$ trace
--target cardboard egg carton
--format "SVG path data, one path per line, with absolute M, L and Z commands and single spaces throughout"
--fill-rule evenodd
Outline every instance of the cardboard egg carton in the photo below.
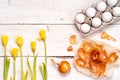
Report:
M 105 27 L 109 24 L 113 23 L 120 19 L 120 0 L 100 0 L 100 1 L 85 9 L 80 12 L 77 13 L 75 18 L 75 23 L 81 34 L 81 35 L 86 36 L 99 30 L 104 27 Z M 77 15 L 80 14 L 85 15 L 80 17 L 77 16 Z M 93 10 L 89 11 L 91 10 L 87 11 L 88 9 L 88 8 L 93 8 Z M 103 4 L 104 5 L 98 5 L 101 1 Z M 97 18 L 97 20 L 95 19 L 94 18 Z M 87 26 L 85 25 L 84 24 L 87 24 Z M 93 20 L 93 18 L 94 19 L 94 23 Z M 95 16 L 94 14 L 95 11 Z M 112 14 L 112 18 L 111 16 Z M 82 26 L 84 25 L 84 27 Z

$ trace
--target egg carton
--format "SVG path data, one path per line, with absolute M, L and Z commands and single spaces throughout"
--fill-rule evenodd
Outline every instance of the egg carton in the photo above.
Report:
M 80 12 L 77 13 L 75 17 L 75 23 L 81 34 L 81 35 L 86 36 L 94 32 L 99 30 L 104 27 L 105 27 L 109 24 L 113 23 L 120 19 L 120 0 L 100 0 L 100 1 L 85 9 Z

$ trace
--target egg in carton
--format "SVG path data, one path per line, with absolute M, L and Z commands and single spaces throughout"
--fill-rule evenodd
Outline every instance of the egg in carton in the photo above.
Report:
M 97 3 L 92 5 L 92 6 L 89 7 L 84 10 L 81 11 L 83 12 L 78 12 L 75 17 L 75 23 L 80 32 L 83 36 L 85 36 L 94 32 L 102 28 L 103 27 L 107 26 L 107 25 L 112 23 L 115 22 L 120 19 L 120 0 L 102 0 L 98 2 Z

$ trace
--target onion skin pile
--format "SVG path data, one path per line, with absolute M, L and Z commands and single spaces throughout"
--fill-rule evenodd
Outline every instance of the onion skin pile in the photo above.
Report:
M 103 75 L 106 69 L 107 64 L 112 64 L 119 58 L 116 52 L 107 53 L 107 51 L 105 50 L 103 45 L 101 44 L 97 44 L 96 42 L 90 41 L 88 39 L 88 41 L 86 40 L 85 42 L 84 40 L 81 46 L 77 51 L 77 58 L 75 59 L 75 63 L 77 67 L 87 69 L 94 75 L 97 77 L 99 77 Z

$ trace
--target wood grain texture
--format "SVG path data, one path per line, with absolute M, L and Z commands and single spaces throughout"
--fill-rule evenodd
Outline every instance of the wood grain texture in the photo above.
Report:
M 35 24 L 74 24 L 73 21 L 74 21 L 74 17 L 77 12 L 79 12 L 85 8 L 86 8 L 96 2 L 100 0 L 48 0 L 50 1 L 46 0 L 24 0 L 26 1 L 22 0 L 0 0 L 0 3 L 2 3 L 0 6 L 0 24 L 14 24 L 19 23 L 17 24 L 21 23 L 26 24 L 32 24 L 30 23 Z
M 76 50 L 79 45 L 72 45 L 74 48 L 74 52 L 68 52 L 67 50 L 68 46 L 70 46 L 71 45 L 69 41 L 69 37 L 72 35 L 76 35 L 77 37 L 77 41 L 82 41 L 84 39 L 89 39 L 98 40 L 102 40 L 100 38 L 102 31 L 106 31 L 109 34 L 113 36 L 118 40 L 115 42 L 104 40 L 101 41 L 104 41 L 110 44 L 111 45 L 113 45 L 120 49 L 120 36 L 119 38 L 120 32 L 119 34 L 120 29 L 119 25 L 110 25 L 107 27 L 100 30 L 96 32 L 95 33 L 95 34 L 88 35 L 87 37 L 82 37 L 77 29 L 75 25 L 0 25 L 0 36 L 4 35 L 8 35 L 9 36 L 9 40 L 7 50 L 7 55 L 10 56 L 10 51 L 12 47 L 17 47 L 16 43 L 15 42 L 17 36 L 22 36 L 24 39 L 23 52 L 23 56 L 27 56 L 29 54 L 32 56 L 31 48 L 30 43 L 31 41 L 36 40 L 37 42 L 37 51 L 35 51 L 39 53 L 39 56 L 44 56 L 44 49 L 42 41 L 37 41 L 37 39 L 39 36 L 39 30 L 44 29 L 47 31 L 47 48 L 48 56 L 74 56 L 74 54 Z M 0 54 L 1 52 L 0 56 L 3 56 L 3 48 L 1 42 L 1 38 L 0 40 Z
M 10 54 L 10 52 L 11 48 L 16 47 L 17 47 L 15 40 L 17 36 L 22 36 L 24 39 L 23 51 L 24 61 L 24 71 L 28 70 L 28 67 L 26 61 L 28 55 L 30 55 L 29 59 L 31 64 L 33 63 L 33 56 L 31 50 L 30 43 L 32 40 L 36 40 L 39 35 L 39 30 L 44 29 L 47 31 L 47 44 L 48 64 L 48 68 L 49 80 L 79 80 L 77 79 L 84 80 L 96 80 L 92 78 L 81 73 L 76 70 L 73 63 L 73 59 L 76 52 L 76 50 L 79 46 L 79 44 L 75 45 L 72 45 L 75 51 L 71 52 L 67 52 L 67 48 L 72 44 L 69 43 L 69 39 L 70 35 L 77 35 L 77 39 L 78 41 L 82 41 L 84 39 L 90 39 L 103 41 L 111 45 L 120 49 L 120 32 L 119 34 L 120 28 L 120 21 L 116 22 L 115 23 L 104 28 L 86 37 L 82 37 L 76 27 L 74 23 L 74 17 L 76 13 L 90 6 L 94 3 L 98 2 L 100 0 L 0 0 L 0 37 L 3 35 L 7 35 L 9 36 L 9 40 L 7 48 L 7 55 L 10 58 L 11 62 L 9 74 L 9 78 L 13 76 L 13 59 Z M 71 71 L 68 75 L 63 75 L 59 73 L 56 66 L 52 64 L 50 60 L 51 58 L 55 59 L 55 61 L 59 62 L 63 60 L 66 60 L 70 62 L 71 66 Z M 43 43 L 39 41 L 37 41 L 37 51 L 39 58 L 38 56 L 37 63 L 37 80 L 42 80 L 39 69 L 38 68 L 40 64 L 44 61 L 44 51 Z M 115 37 L 118 40 L 115 42 L 105 40 L 101 40 L 100 37 L 102 31 L 106 31 L 109 34 Z M 3 80 L 3 57 L 4 57 L 2 44 L 1 43 L 1 38 L 0 41 L 0 67 L 1 65 L 0 72 L 0 80 Z M 120 78 L 120 74 L 119 76 L 120 70 L 120 66 L 116 66 L 116 67 L 113 73 L 111 80 L 119 80 Z M 17 75 L 16 80 L 20 80 L 20 53 L 17 59 Z M 30 73 L 28 79 L 29 80 L 30 80 Z

